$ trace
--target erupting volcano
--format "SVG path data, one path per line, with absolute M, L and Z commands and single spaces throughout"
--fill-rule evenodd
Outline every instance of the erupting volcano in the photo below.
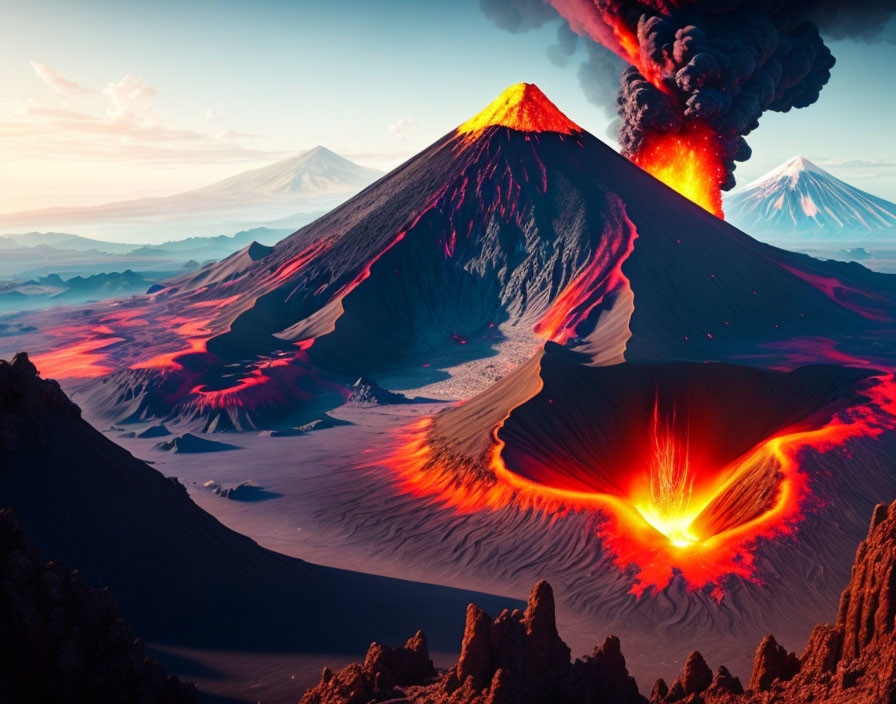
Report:
M 556 49 L 569 58 L 574 55 L 578 36 L 589 42 L 589 60 L 580 68 L 579 79 L 590 101 L 602 103 L 605 77 L 621 71 L 621 86 L 616 102 L 621 123 L 619 138 L 623 154 L 682 194 L 721 218 L 721 192 L 733 188 L 735 163 L 749 159 L 752 151 L 744 139 L 759 126 L 760 119 L 766 111 L 786 112 L 814 104 L 830 78 L 835 60 L 821 35 L 871 37 L 881 32 L 893 11 L 891 3 L 832 0 L 782 0 L 772 3 L 749 0 L 653 0 L 644 3 L 625 0 L 548 0 L 544 3 L 490 0 L 481 7 L 500 26 L 513 32 L 550 22 L 551 8 L 566 22 Z
M 372 437 L 357 466 L 319 473 L 334 479 L 357 473 L 314 513 L 351 523 L 351 542 L 395 556 L 396 540 L 421 568 L 456 579 L 459 564 L 496 593 L 549 572 L 565 583 L 570 602 L 623 627 L 652 633 L 660 622 L 714 630 L 719 647 L 769 630 L 801 632 L 842 588 L 837 572 L 812 572 L 828 552 L 852 551 L 870 506 L 896 489 L 896 478 L 881 459 L 893 444 L 896 281 L 858 266 L 816 260 L 759 243 L 706 211 L 719 207 L 711 183 L 725 176 L 725 161 L 712 161 L 717 122 L 686 133 L 669 131 L 638 142 L 655 160 L 646 170 L 669 170 L 689 182 L 704 173 L 701 209 L 573 123 L 532 84 L 509 87 L 485 109 L 354 198 L 270 248 L 251 246 L 225 260 L 171 280 L 146 296 L 65 313 L 33 314 L 35 331 L 16 340 L 65 383 L 91 413 L 119 423 L 162 423 L 173 432 L 291 430 L 343 405 L 361 375 L 410 396 L 452 403 L 446 407 L 406 406 Z M 354 518 L 371 501 L 377 520 Z M 784 609 L 797 599 L 806 609 Z

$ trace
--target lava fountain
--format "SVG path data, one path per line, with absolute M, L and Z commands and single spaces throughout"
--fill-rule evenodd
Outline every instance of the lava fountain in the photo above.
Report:
M 725 168 L 717 136 L 710 127 L 696 123 L 678 133 L 652 133 L 644 138 L 637 151 L 631 155 L 631 161 L 679 193 L 718 217 L 723 218 L 721 186 L 725 178 Z
M 771 373 L 719 365 L 659 368 L 648 373 L 637 365 L 581 369 L 577 378 L 565 370 L 567 389 L 555 381 L 559 362 L 541 363 L 542 388 L 533 397 L 512 409 L 491 432 L 489 447 L 479 462 L 462 456 L 464 418 L 482 417 L 476 399 L 434 418 L 423 419 L 402 430 L 397 449 L 387 462 L 401 491 L 463 513 L 512 510 L 545 512 L 560 520 L 574 512 L 594 516 L 592 525 L 610 562 L 631 578 L 630 591 L 637 596 L 663 589 L 678 572 L 692 589 L 707 587 L 716 599 L 723 598 L 725 581 L 732 575 L 758 582 L 754 553 L 760 543 L 793 534 L 806 513 L 819 503 L 813 492 L 814 475 L 803 468 L 807 455 L 843 450 L 848 441 L 896 429 L 896 386 L 892 375 L 870 377 L 867 372 L 809 368 L 789 373 Z M 635 377 L 660 377 L 660 391 L 635 390 Z M 726 399 L 713 392 L 725 378 L 729 383 Z M 614 393 L 625 387 L 633 398 L 621 404 Z M 774 408 L 762 408 L 769 398 L 788 399 Z M 606 399 L 617 398 L 615 409 Z

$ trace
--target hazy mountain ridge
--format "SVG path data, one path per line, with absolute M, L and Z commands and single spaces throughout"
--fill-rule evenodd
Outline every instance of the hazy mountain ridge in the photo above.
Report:
M 321 145 L 266 166 L 242 172 L 205 186 L 165 196 L 111 202 L 89 207 L 57 207 L 0 214 L 0 228 L 28 228 L 42 230 L 86 230 L 115 239 L 144 240 L 181 238 L 184 234 L 211 235 L 232 228 L 290 217 L 298 211 L 317 212 L 330 209 L 376 180 L 381 172 L 356 164 Z

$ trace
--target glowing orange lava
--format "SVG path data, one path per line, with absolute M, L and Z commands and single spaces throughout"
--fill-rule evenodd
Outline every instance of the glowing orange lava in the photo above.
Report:
M 501 126 L 524 132 L 555 132 L 563 134 L 579 133 L 583 130 L 568 118 L 533 84 L 520 83 L 508 87 L 491 103 L 485 109 L 457 128 L 457 133 L 473 138 L 490 126 Z
M 36 355 L 30 358 L 44 378 L 64 379 L 77 378 L 92 378 L 102 376 L 115 370 L 100 363 L 105 360 L 105 355 L 96 352 L 124 340 L 119 337 L 103 337 L 89 339 L 42 354 Z
M 637 165 L 679 193 L 718 217 L 723 218 L 722 199 L 720 186 L 726 173 L 719 151 L 718 137 L 708 126 L 695 124 L 680 133 L 653 134 L 646 137 L 641 148 L 631 159 Z
M 420 420 L 402 430 L 398 449 L 387 462 L 396 474 L 398 489 L 465 513 L 484 510 L 496 511 L 513 507 L 559 515 L 582 511 L 596 511 L 605 519 L 596 527 L 606 550 L 621 571 L 633 566 L 637 569 L 630 591 L 640 597 L 648 588 L 663 589 L 678 570 L 692 589 L 714 584 L 713 596 L 722 599 L 721 579 L 730 574 L 757 581 L 753 551 L 757 541 L 793 533 L 805 510 L 810 494 L 809 478 L 800 468 L 800 457 L 805 450 L 827 452 L 856 437 L 875 437 L 896 427 L 896 383 L 892 374 L 869 379 L 863 402 L 839 413 L 816 429 L 786 430 L 765 440 L 724 468 L 701 468 L 690 466 L 687 442 L 672 436 L 657 417 L 654 428 L 652 461 L 643 468 L 619 468 L 621 491 L 604 493 L 567 490 L 539 483 L 514 472 L 505 465 L 499 427 L 493 431 L 493 447 L 486 475 L 461 471 L 432 449 L 432 418 Z M 762 489 L 770 489 L 759 511 L 755 510 L 758 480 Z M 738 510 L 738 500 L 747 508 Z

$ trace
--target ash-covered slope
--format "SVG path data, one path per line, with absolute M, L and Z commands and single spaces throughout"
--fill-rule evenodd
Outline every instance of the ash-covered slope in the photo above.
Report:
M 336 673 L 325 667 L 320 684 L 304 693 L 300 704 L 348 704 L 352 702 L 400 701 L 419 704 L 536 704 L 547 701 L 559 704 L 647 704 L 627 671 L 619 640 L 611 635 L 589 655 L 570 663 L 570 651 L 557 633 L 552 589 L 542 581 L 533 590 L 525 611 L 503 612 L 494 622 L 483 610 L 472 604 L 468 607 L 460 658 L 452 668 L 436 675 L 430 662 L 425 635 L 419 632 L 405 646 L 393 649 L 374 642 L 363 664 L 353 664 Z M 650 704 L 771 704 L 806 704 L 811 701 L 832 704 L 890 704 L 896 696 L 896 503 L 876 507 L 867 539 L 858 548 L 850 582 L 843 593 L 835 626 L 817 625 L 800 657 L 778 644 L 771 634 L 756 649 L 751 676 L 746 686 L 723 665 L 714 674 L 699 651 L 693 651 L 671 685 L 659 679 L 651 691 Z
M 841 180 L 802 157 L 794 157 L 777 168 L 727 197 L 725 201 L 726 218 L 733 224 L 751 235 L 781 243 L 800 240 L 827 239 L 836 241 L 886 239 L 896 237 L 896 204 L 863 191 Z
M 79 408 L 69 401 L 55 382 L 41 379 L 27 357 L 21 354 L 10 363 L 0 360 L 0 506 L 11 506 L 47 559 L 60 560 L 77 569 L 91 584 L 109 587 L 139 636 L 160 643 L 228 650 L 303 652 L 360 652 L 382 628 L 396 638 L 412 624 L 424 621 L 441 647 L 451 647 L 457 632 L 443 613 L 460 614 L 471 593 L 319 567 L 260 548 L 256 543 L 230 530 L 195 505 L 176 481 L 166 478 L 101 435 L 81 419 Z
M 413 372 L 420 386 L 445 378 L 445 368 L 501 353 L 503 343 L 512 342 L 534 354 L 545 339 L 581 347 L 604 360 L 731 360 L 769 356 L 768 345 L 798 338 L 842 339 L 876 333 L 888 325 L 896 288 L 892 279 L 853 265 L 820 262 L 760 244 L 672 191 L 570 121 L 534 86 L 522 84 L 510 88 L 485 110 L 340 207 L 277 244 L 271 252 L 245 252 L 176 281 L 147 298 L 85 313 L 77 326 L 49 315 L 39 320 L 41 332 L 17 342 L 37 352 L 36 364 L 54 378 L 111 376 L 84 401 L 120 417 L 202 420 L 205 429 L 268 426 L 288 417 L 294 425 L 339 403 L 338 385 L 358 377 Z M 597 318 L 613 309 L 613 327 L 597 331 Z M 811 361 L 825 361 L 816 350 Z

